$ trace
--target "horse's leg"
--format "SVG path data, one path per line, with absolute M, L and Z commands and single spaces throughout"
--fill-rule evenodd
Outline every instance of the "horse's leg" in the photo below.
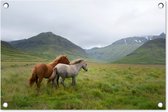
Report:
M 51 80 L 50 78 L 51 82 L 52 80 L 52 87 L 57 87 L 57 83 L 56 82 L 57 78 L 57 74 L 54 79 Z
M 43 79 L 43 77 L 39 77 L 39 79 L 37 83 L 37 88 L 39 89 L 42 81 Z
M 39 93 L 39 87 L 38 89 L 39 85 L 38 87 L 39 83 L 38 85 L 39 81 L 39 79 L 40 78 L 36 77 L 36 81 L 37 89 L 37 96 Z
M 61 84 L 65 87 L 64 81 L 65 79 L 66 78 L 62 77 Z
M 54 76 L 52 79 L 49 77 L 47 83 L 48 85 L 52 80 L 52 83 L 55 78 Z
M 49 79 L 48 78 L 47 85 L 49 85 L 51 80 Z
M 38 93 L 38 79 L 39 79 L 37 75 L 36 76 L 35 80 L 37 87 L 37 95 Z
M 52 82 L 52 87 L 55 87 L 55 79 L 53 79 Z
M 54 79 L 50 80 L 52 79 L 48 79 L 47 84 L 47 86 L 50 86 L 51 84 L 52 88 L 54 84 L 53 83 Z
M 48 83 L 47 81 L 48 85 L 52 80 L 52 85 L 53 87 L 55 83 L 53 82 L 55 82 L 56 74 L 56 67 L 53 71 L 53 72 L 49 78 L 48 79 Z
M 72 77 L 72 86 L 75 86 L 76 84 L 76 78 L 74 77 Z
M 59 75 L 56 76 L 57 84 L 56 86 L 59 87 Z
M 52 87 L 55 85 L 55 78 L 52 79 L 48 78 L 47 84 L 49 87 L 51 81 Z

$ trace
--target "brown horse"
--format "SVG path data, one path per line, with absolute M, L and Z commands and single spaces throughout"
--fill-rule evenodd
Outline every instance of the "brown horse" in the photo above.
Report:
M 35 65 L 35 66 L 32 71 L 32 75 L 30 79 L 29 80 L 29 84 L 31 87 L 34 83 L 35 81 L 38 89 L 39 87 L 40 89 L 40 85 L 44 77 L 45 78 L 49 78 L 51 75 L 53 71 L 53 68 L 59 63 L 68 64 L 70 63 L 67 57 L 68 56 L 62 55 L 61 55 L 58 57 L 52 62 L 48 64 L 39 64 Z M 48 80 L 48 84 L 50 81 L 51 80 Z

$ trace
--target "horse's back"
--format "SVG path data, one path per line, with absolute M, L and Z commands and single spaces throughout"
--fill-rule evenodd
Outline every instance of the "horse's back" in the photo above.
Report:
M 63 70 L 68 69 L 66 68 L 70 65 L 60 63 L 58 64 L 54 67 L 58 69 L 56 70 Z

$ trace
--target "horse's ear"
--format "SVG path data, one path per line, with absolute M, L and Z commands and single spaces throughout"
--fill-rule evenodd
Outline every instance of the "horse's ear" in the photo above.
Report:
M 80 61 L 80 63 L 84 61 L 82 58 Z
M 62 56 L 67 58 L 67 56 L 66 55 L 62 55 Z

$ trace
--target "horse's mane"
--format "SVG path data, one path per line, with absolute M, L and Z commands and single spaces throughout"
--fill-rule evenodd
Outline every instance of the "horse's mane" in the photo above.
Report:
M 65 55 L 59 55 L 58 57 L 51 62 L 49 63 L 51 64 L 59 60 L 60 58 L 65 57 L 67 56 Z
M 70 62 L 71 65 L 80 63 L 81 62 L 85 60 L 82 59 L 77 59 Z

